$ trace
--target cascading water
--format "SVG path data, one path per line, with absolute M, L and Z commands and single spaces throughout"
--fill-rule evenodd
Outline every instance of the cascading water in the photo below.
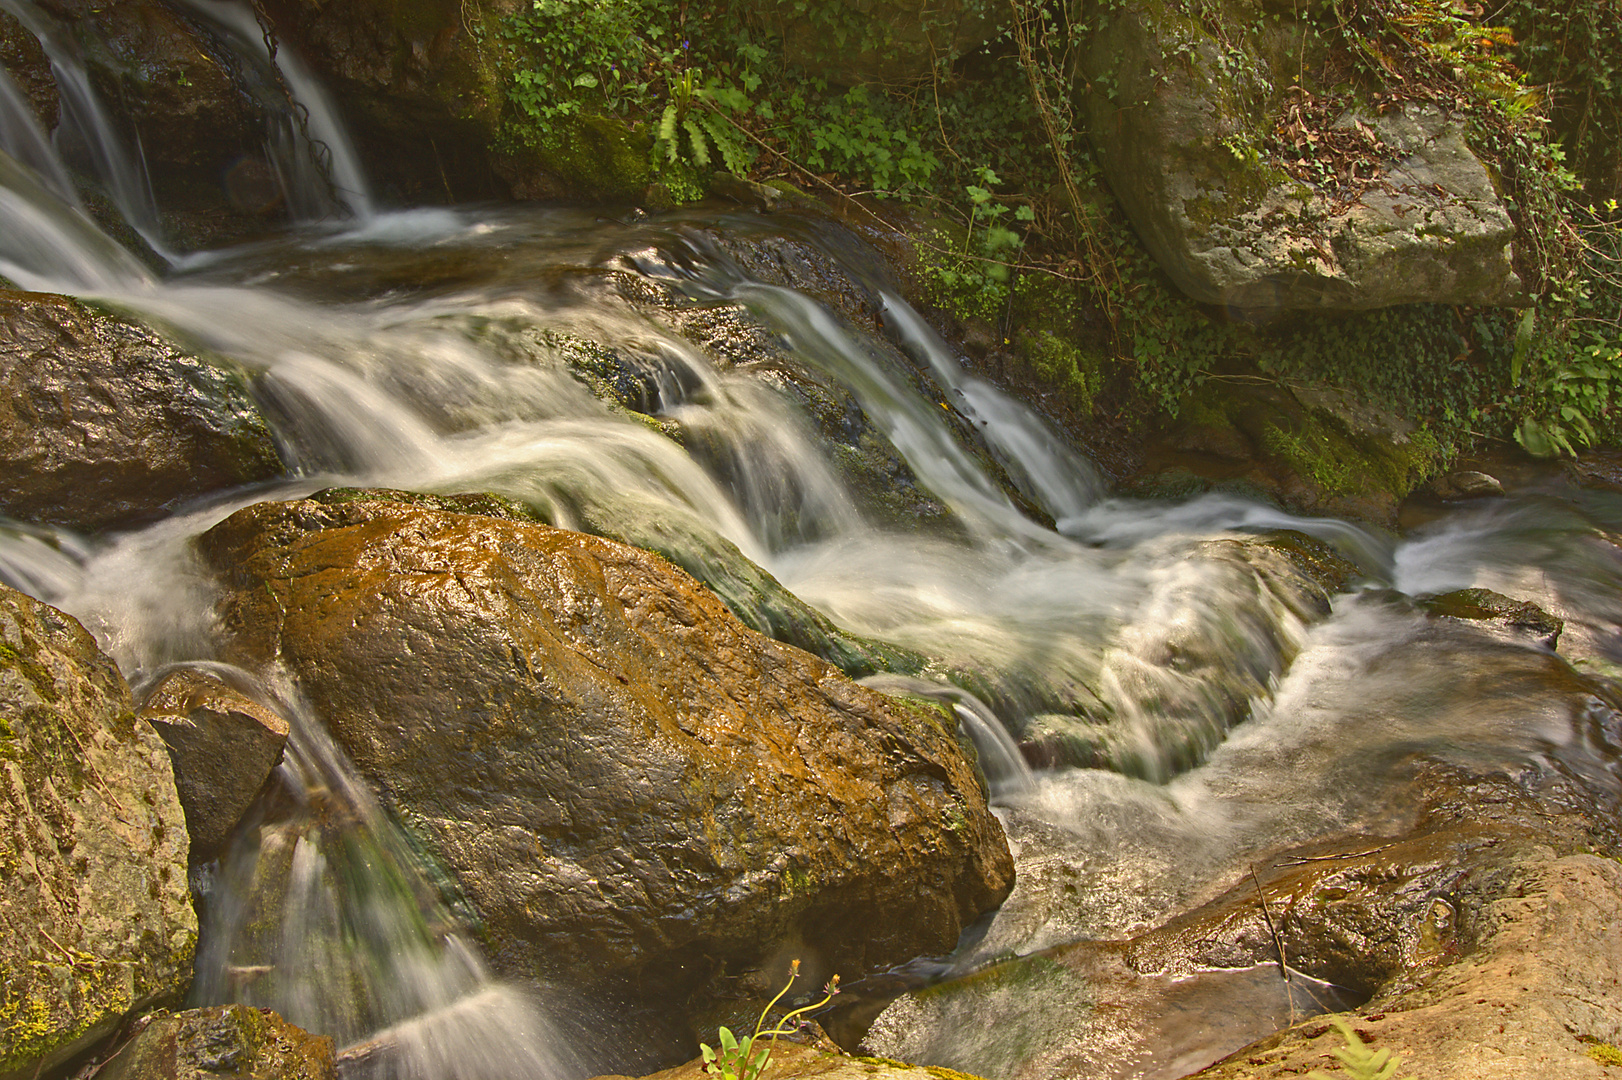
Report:
M 354 147 L 332 100 L 295 51 L 282 42 L 270 56 L 266 32 L 249 4 L 235 0 L 184 0 L 187 7 L 223 29 L 236 53 L 245 63 L 275 74 L 270 81 L 284 84 L 289 98 L 287 111 L 280 110 L 271 118 L 268 151 L 295 222 L 321 222 L 342 214 L 359 220 L 372 217 L 374 206 L 371 188 Z
M 78 205 L 78 196 L 66 171 L 40 127 L 32 109 L 9 74 L 0 68 L 0 151 L 9 155 L 19 164 L 30 168 L 53 194 L 70 205 Z
M 549 208 L 374 215 L 351 233 L 300 237 L 220 255 L 205 266 L 158 283 L 53 188 L 50 165 L 0 158 L 0 272 L 29 287 L 108 297 L 255 371 L 256 391 L 300 475 L 270 489 L 191 509 L 140 531 L 86 541 L 58 529 L 0 528 L 0 578 L 77 615 L 136 684 L 174 665 L 213 661 L 211 588 L 190 541 L 239 506 L 344 483 L 448 492 L 494 490 L 558 523 L 691 552 L 735 548 L 847 630 L 917 651 L 975 690 L 895 679 L 883 685 L 951 700 L 985 768 L 1023 858 L 1020 892 L 952 961 L 957 970 L 1055 944 L 1127 933 L 1198 900 L 1258 851 L 1401 815 L 1420 754 L 1470 756 L 1511 769 L 1553 760 L 1614 786 L 1614 751 L 1581 743 L 1562 719 L 1535 706 L 1537 665 L 1553 662 L 1544 651 L 1509 644 L 1489 659 L 1499 679 L 1525 675 L 1526 697 L 1496 711 L 1460 694 L 1468 648 L 1380 590 L 1344 595 L 1322 613 L 1281 585 L 1256 534 L 1290 528 L 1332 544 L 1359 566 L 1367 581 L 1417 594 L 1459 584 L 1533 585 L 1598 640 L 1622 620 L 1621 573 L 1589 541 L 1618 508 L 1593 504 L 1552 524 L 1527 502 L 1447 518 L 1401 545 L 1344 522 L 1298 517 L 1229 495 L 1178 504 L 1105 499 L 1097 474 L 1026 408 L 966 373 L 924 322 L 895 296 L 880 297 L 889 339 L 859 332 L 812 297 L 749 277 L 706 238 L 729 224 L 694 214 L 625 224 Z M 458 914 L 278 672 L 224 673 L 289 719 L 294 735 L 275 793 L 206 883 L 206 924 L 196 994 L 200 1001 L 246 1000 L 278 1010 L 346 1045 L 347 1073 L 441 1078 L 568 1076 L 581 1066 L 558 1058 L 546 1019 L 520 991 L 491 981 L 463 931 Z M 793 384 L 843 393 L 893 451 L 889 473 L 910 476 L 935 515 L 905 528 L 853 480 L 853 450 L 819 428 Z M 677 314 L 722 315 L 759 332 L 774 350 L 769 361 L 741 361 L 687 340 Z M 1017 744 L 1085 755 L 1087 765 L 1031 773 Z M 251 45 L 247 8 L 189 1 Z M 591 379 L 623 378 L 637 416 L 596 396 Z M 357 217 L 370 213 L 363 180 L 332 176 Z M 1030 520 L 1002 478 L 1058 522 L 1058 529 Z M 288 57 L 278 59 L 289 87 L 309 91 Z M 408 291 L 378 287 L 369 275 L 420 283 Z M 1526 582 L 1522 566 L 1540 563 L 1546 580 Z
M 56 147 L 81 147 L 95 176 L 99 178 L 121 216 L 157 254 L 170 257 L 137 134 L 133 152 L 93 86 L 80 49 L 70 32 L 30 0 L 0 0 L 0 5 L 35 35 L 49 58 L 59 91 L 62 115 L 55 135 Z M 58 164 L 52 172 L 62 172 Z

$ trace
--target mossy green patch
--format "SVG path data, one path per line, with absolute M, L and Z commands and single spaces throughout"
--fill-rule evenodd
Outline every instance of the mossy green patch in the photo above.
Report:
M 626 121 L 616 117 L 589 114 L 556 117 L 546 122 L 513 118 L 504 125 L 498 145 L 525 166 L 538 169 L 555 178 L 577 196 L 604 200 L 633 199 L 654 179 L 649 157 L 653 138 L 644 130 L 633 130 Z
M 1614 1067 L 1622 1067 L 1622 1049 L 1612 1044 L 1603 1042 L 1589 1045 L 1586 1050 L 1587 1055 L 1593 1060 L 1602 1065 Z

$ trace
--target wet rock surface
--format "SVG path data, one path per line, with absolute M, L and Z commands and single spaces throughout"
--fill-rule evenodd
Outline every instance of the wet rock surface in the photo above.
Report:
M 513 972 L 567 971 L 590 982 L 635 975 L 641 987 L 690 991 L 718 974 L 752 970 L 791 940 L 847 974 L 949 948 L 963 925 L 1001 899 L 1011 884 L 1008 852 L 972 766 L 943 714 L 904 706 L 849 682 L 823 661 L 745 630 L 714 596 L 656 556 L 582 534 L 395 503 L 301 501 L 243 509 L 202 537 L 199 546 L 226 589 L 220 608 L 233 656 L 251 665 L 280 659 L 362 773 L 447 866 L 482 918 L 499 966 Z
M 313 1035 L 291 1024 L 272 1011 L 234 1004 L 152 1016 L 135 1036 L 96 1073 L 104 1080 L 212 1080 L 222 1075 L 251 1080 L 337 1080 L 333 1042 L 329 1037 Z
M 1581 852 L 1595 841 L 1591 821 L 1580 811 L 1549 815 L 1510 785 L 1446 778 L 1432 786 L 1430 809 L 1414 833 L 1402 838 L 1357 837 L 1276 853 L 1222 897 L 1125 942 L 1082 942 L 1052 949 L 899 999 L 877 1022 L 863 1045 L 887 1055 L 1024 1078 L 1106 1073 L 1133 1063 L 1155 1077 L 1180 1076 L 1225 1053 L 1234 1056 L 1201 1077 L 1287 1077 L 1330 1066 L 1342 1039 L 1322 1020 L 1297 1024 L 1297 1018 L 1355 1007 L 1365 1016 L 1353 1025 L 1377 1047 L 1392 1047 L 1419 1076 L 1599 1076 L 1581 1040 L 1616 1041 L 1622 955 L 1611 928 L 1622 913 L 1622 870 L 1614 860 Z M 1177 1029 L 1177 1015 L 1192 1010 L 1211 1022 L 1202 1033 Z M 1240 1044 L 1273 1028 L 1289 1029 L 1239 1051 Z M 1292 974 L 1287 982 L 1279 966 L 1280 949 Z
M 1493 625 L 1513 634 L 1525 636 L 1549 649 L 1556 649 L 1565 621 L 1530 602 L 1513 598 L 1489 589 L 1471 588 L 1457 590 L 1422 600 L 1422 607 L 1435 616 Z
M 161 518 L 176 504 L 212 491 L 278 476 L 283 468 L 273 440 L 240 375 L 186 353 L 142 325 L 97 311 L 68 297 L 0 291 L 0 513 L 29 521 L 93 530 Z
M 1201 795 L 1183 791 L 1171 818 L 1131 811 L 1132 799 L 1162 800 L 1117 785 L 1075 823 L 1048 824 L 1015 803 L 1004 813 L 1019 869 L 1019 886 L 984 933 L 954 958 L 964 976 L 901 997 L 879 1018 L 863 1046 L 889 1056 L 1023 1079 L 1112 1073 L 1179 1078 L 1273 1029 L 1294 1029 L 1239 1052 L 1212 1075 L 1274 1077 L 1328 1068 L 1341 1039 L 1322 1021 L 1295 1026 L 1304 1016 L 1353 1008 L 1403 1034 L 1401 1043 L 1354 1019 L 1405 1056 L 1415 1075 L 1462 1076 L 1586 1076 L 1588 1047 L 1614 1041 L 1621 965 L 1612 931 L 1622 897 L 1617 862 L 1622 733 L 1608 683 L 1576 673 L 1557 656 L 1453 619 L 1416 623 L 1417 636 L 1363 670 L 1358 725 L 1401 713 L 1416 719 L 1379 754 L 1321 773 L 1307 745 L 1237 732 L 1222 761 L 1278 754 L 1302 775 L 1253 795 L 1287 819 L 1304 798 L 1333 816 L 1338 799 L 1375 828 L 1284 847 L 1215 857 L 1195 880 L 1158 878 L 1148 862 L 1186 828 L 1207 848 L 1230 843 L 1238 807 L 1204 821 Z M 1455 683 L 1443 696 L 1417 672 L 1453 669 Z M 1315 723 L 1314 711 L 1295 698 L 1284 724 Z M 1204 795 L 1227 786 L 1221 771 L 1200 780 Z M 1087 835 L 1114 834 L 1109 854 Z
M 40 1076 L 94 1045 L 132 1012 L 181 996 L 190 982 L 197 926 L 186 881 L 185 823 L 162 742 L 151 728 L 134 720 L 128 688 L 114 665 L 73 618 L 0 585 L 0 881 L 0 971 L 0 1077 Z
M 1505 872 L 1503 888 L 1474 913 L 1477 942 L 1467 955 L 1413 986 L 1399 985 L 1376 996 L 1348 1019 L 1364 1042 L 1402 1057 L 1402 1074 L 1543 1080 L 1614 1077 L 1615 1068 L 1590 1051 L 1622 1042 L 1622 940 L 1614 930 L 1622 914 L 1622 867 L 1614 860 L 1587 854 L 1560 855 L 1538 844 L 1521 852 L 1522 862 Z M 1344 1040 L 1322 1022 L 1308 1022 L 1244 1049 L 1199 1076 L 1207 1080 L 1296 1076 L 1311 1068 L 1329 1069 Z
M 191 841 L 190 862 L 207 861 L 219 851 L 281 757 L 289 732 L 287 721 L 238 692 L 217 677 L 194 670 L 179 670 L 164 677 L 147 695 L 138 716 L 153 726 L 168 747 Z

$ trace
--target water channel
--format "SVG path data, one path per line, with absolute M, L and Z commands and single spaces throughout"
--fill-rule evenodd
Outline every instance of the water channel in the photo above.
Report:
M 193 1000 L 261 1003 L 349 1048 L 348 1075 L 569 1078 L 590 1070 L 556 995 L 495 981 L 415 854 L 282 674 L 219 666 L 210 585 L 190 541 L 243 505 L 342 486 L 504 494 L 561 526 L 620 536 L 694 564 L 733 547 L 845 630 L 932 658 L 928 685 L 910 676 L 890 685 L 942 694 L 974 737 L 1017 856 L 1021 881 L 1009 903 L 927 971 L 934 980 L 1067 943 L 1119 938 L 1158 924 L 1233 885 L 1260 854 L 1334 835 L 1390 830 L 1412 813 L 1421 765 L 1440 762 L 1482 771 L 1573 774 L 1616 797 L 1617 721 L 1599 697 L 1584 717 L 1546 686 L 1555 655 L 1533 640 L 1500 641 L 1429 618 L 1413 599 L 1473 585 L 1532 600 L 1563 617 L 1591 670 L 1622 660 L 1622 563 L 1609 537 L 1622 523 L 1622 498 L 1534 475 L 1505 499 L 1445 508 L 1400 535 L 1217 493 L 1175 502 L 1112 497 L 1099 471 L 1027 407 L 970 373 L 847 233 L 820 221 L 706 205 L 659 215 L 537 206 L 378 209 L 347 151 L 340 192 L 294 199 L 312 218 L 274 239 L 223 251 L 176 254 L 161 273 L 119 248 L 64 187 L 69 170 L 0 84 L 0 273 L 27 288 L 68 293 L 127 309 L 245 370 L 293 469 L 283 481 L 205 501 L 142 529 L 94 536 L 0 523 L 0 579 L 77 616 L 138 689 L 178 664 L 215 669 L 285 715 L 294 727 L 278 802 L 196 881 L 206 915 Z M 1095 1076 L 1177 1076 L 1278 1025 L 1281 1008 L 1325 1008 L 1342 999 L 1325 983 L 1292 1004 L 1269 967 L 1182 981 L 1140 1026 L 1096 1039 Z M 1068 1008 L 1063 986 L 1025 1007 L 880 1026 L 884 1052 L 1002 1077 L 1064 1075 L 1031 1064 L 1054 1047 L 1009 1041 L 1010 1015 Z M 1255 555 L 1256 539 L 1289 529 L 1326 544 L 1356 568 L 1327 611 L 1304 604 Z M 88 96 L 66 111 L 133 226 L 164 252 L 134 143 L 109 134 Z M 763 263 L 780 253 L 836 268 L 877 317 L 866 327 Z M 881 444 L 882 469 L 857 461 L 811 407 L 833 399 Z M 586 373 L 635 387 L 635 409 L 603 399 Z M 256 910 L 255 875 L 280 874 L 279 911 Z M 282 76 L 308 96 L 319 89 L 290 55 Z M 1016 744 L 1062 747 L 1032 772 Z M 52 52 L 59 76 L 72 74 L 71 52 Z M 1229 1046 L 1191 1029 L 1225 1028 Z

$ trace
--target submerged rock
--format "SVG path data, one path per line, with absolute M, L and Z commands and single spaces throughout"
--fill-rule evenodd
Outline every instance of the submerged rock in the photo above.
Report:
M 1551 649 L 1556 647 L 1564 627 L 1564 620 L 1527 601 L 1519 600 L 1486 588 L 1466 588 L 1427 598 L 1420 603 L 1422 607 L 1435 616 L 1492 624 L 1514 634 L 1526 636 Z
M 1462 470 L 1447 474 L 1434 480 L 1431 488 L 1440 499 L 1451 501 L 1459 501 L 1475 499 L 1504 497 L 1506 493 L 1500 481 L 1486 473 L 1470 470 Z
M 334 1045 L 330 1037 L 313 1035 L 289 1023 L 272 1011 L 234 1003 L 153 1017 L 96 1075 L 103 1080 L 211 1080 L 222 1075 L 260 1080 L 337 1080 Z
M 95 530 L 160 518 L 178 503 L 217 490 L 273 477 L 284 470 L 272 436 L 239 374 L 190 355 L 139 324 L 98 311 L 68 297 L 0 291 L 0 487 L 0 514 L 34 522 Z
M 190 862 L 203 862 L 218 852 L 280 759 L 289 734 L 287 721 L 231 688 L 215 676 L 192 670 L 179 670 L 163 678 L 147 696 L 138 716 L 152 725 L 168 747 L 191 841 Z
M 224 586 L 220 609 L 231 655 L 248 664 L 283 663 L 359 770 L 445 865 L 480 915 L 498 966 L 514 973 L 565 972 L 591 983 L 634 978 L 640 991 L 689 992 L 717 976 L 753 970 L 790 943 L 846 975 L 949 948 L 965 924 L 1000 901 L 1011 885 L 1011 859 L 973 767 L 943 714 L 902 704 L 851 683 L 823 661 L 745 629 L 711 593 L 655 555 L 601 539 L 539 525 L 384 501 L 304 501 L 247 507 L 202 536 L 198 545 Z
M 0 1078 L 46 1074 L 108 1035 L 132 1012 L 181 996 L 190 982 L 198 927 L 187 885 L 185 825 L 166 754 L 159 736 L 133 716 L 128 688 L 117 669 L 73 618 L 0 585 L 0 914 Z

